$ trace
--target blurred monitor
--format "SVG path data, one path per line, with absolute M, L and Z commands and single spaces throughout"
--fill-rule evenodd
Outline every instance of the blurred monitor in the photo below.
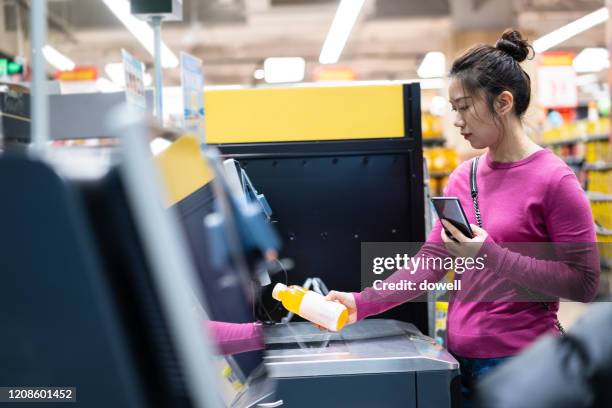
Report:
M 240 199 L 244 199 L 248 202 L 258 205 L 265 217 L 267 221 L 271 221 L 272 210 L 264 195 L 259 193 L 255 188 L 244 169 L 243 169 L 238 161 L 234 159 L 226 159 L 223 163 L 224 173 L 228 188 L 234 195 Z
M 0 341 L 0 360 L 5 369 L 0 371 L 0 382 L 7 385 L 75 387 L 78 404 L 89 407 L 128 406 L 135 407 L 160 406 L 174 397 L 179 403 L 188 399 L 185 392 L 174 392 L 173 383 L 163 382 L 169 372 L 161 373 L 168 360 L 155 352 L 157 338 L 148 337 L 140 328 L 151 328 L 153 322 L 170 339 L 163 327 L 165 320 L 144 317 L 160 317 L 158 311 L 145 314 L 135 295 L 133 282 L 138 275 L 122 265 L 145 263 L 132 225 L 106 219 L 106 213 L 90 217 L 74 188 L 45 163 L 5 154 L 0 157 L 0 184 L 6 194 L 0 202 L 0 234 L 3 283 L 0 287 L 0 315 L 4 328 Z M 122 201 L 108 213 L 117 213 L 124 220 L 131 221 L 130 213 Z M 88 182 L 84 196 L 86 203 L 95 200 L 93 193 L 99 188 Z M 99 248 L 103 235 L 107 239 L 105 251 Z M 106 201 L 97 204 L 97 208 L 108 208 Z M 105 230 L 99 235 L 90 224 Z M 142 301 L 152 304 L 151 296 Z M 130 244 L 126 249 L 123 244 L 127 239 Z M 109 269 L 120 264 L 120 269 Z
M 205 307 L 211 320 L 233 323 L 248 323 L 256 321 L 254 306 L 259 298 L 260 285 L 254 282 L 257 275 L 255 266 L 261 263 L 263 248 L 275 247 L 274 235 L 255 206 L 242 199 L 231 187 L 220 160 L 214 149 L 207 152 L 205 157 L 197 139 L 187 135 L 179 138 L 154 158 L 165 182 L 167 202 L 176 212 L 189 249 L 206 303 Z M 246 352 L 227 359 L 236 363 L 238 377 L 244 381 L 263 360 L 263 352 Z
M 218 211 L 215 200 L 216 195 L 211 181 L 174 205 L 177 212 L 190 248 L 196 270 L 201 280 L 207 303 L 208 316 L 212 320 L 234 323 L 246 323 L 255 321 L 253 306 L 258 292 L 258 286 L 249 279 L 249 271 L 243 269 L 245 265 L 240 260 L 240 248 L 230 248 L 230 257 L 224 259 L 221 263 L 211 261 L 220 255 L 213 253 L 212 237 L 205 227 L 205 221 L 206 217 Z M 263 361 L 263 351 L 253 351 L 232 356 L 241 371 L 240 376 L 244 379 L 250 375 Z
M 88 407 L 128 406 L 133 407 L 200 407 L 204 397 L 192 386 L 199 381 L 208 398 L 216 398 L 208 390 L 214 386 L 208 380 L 212 372 L 206 361 L 207 356 L 202 334 L 203 325 L 191 308 L 198 303 L 191 292 L 170 308 L 162 301 L 183 288 L 189 271 L 182 264 L 173 272 L 175 285 L 161 286 L 159 276 L 160 266 L 151 255 L 151 237 L 143 233 L 141 213 L 129 194 L 126 181 L 116 166 L 95 166 L 96 172 L 75 180 L 67 172 L 24 157 L 6 157 L 0 157 L 0 181 L 7 194 L 0 203 L 0 217 L 3 227 L 0 231 L 3 282 L 0 286 L 0 314 L 6 328 L 0 342 L 0 360 L 7 369 L 0 371 L 0 382 L 6 385 L 75 387 L 77 402 Z M 193 343 L 185 342 L 186 335 L 192 335 Z M 167 241 L 171 234 L 163 234 Z
M 176 340 L 171 333 L 170 323 L 165 315 L 151 270 L 152 266 L 145 252 L 144 243 L 132 211 L 132 206 L 126 194 L 126 188 L 118 168 L 113 168 L 100 179 L 80 181 L 78 185 L 97 242 L 108 280 L 115 297 L 130 348 L 135 355 L 142 381 L 146 386 L 149 401 L 155 401 L 154 406 L 182 406 L 189 407 L 192 403 L 185 380 L 185 372 L 178 357 Z

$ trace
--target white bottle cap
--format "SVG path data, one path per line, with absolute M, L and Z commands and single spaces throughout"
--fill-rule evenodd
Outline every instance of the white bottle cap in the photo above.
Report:
M 280 301 L 280 299 L 278 296 L 280 292 L 287 289 L 287 287 L 286 285 L 281 283 L 277 283 L 273 289 L 272 293 L 272 297 L 275 299 Z

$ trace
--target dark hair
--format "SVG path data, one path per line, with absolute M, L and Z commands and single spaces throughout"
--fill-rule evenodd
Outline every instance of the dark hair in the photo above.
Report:
M 520 63 L 525 60 L 533 49 L 517 30 L 506 29 L 494 46 L 481 44 L 470 48 L 454 61 L 449 76 L 459 78 L 468 93 L 473 94 L 483 90 L 490 112 L 495 115 L 494 98 L 502 92 L 507 91 L 511 92 L 514 98 L 514 111 L 519 118 L 526 112 L 530 102 L 531 87 L 529 75 L 521 68 Z

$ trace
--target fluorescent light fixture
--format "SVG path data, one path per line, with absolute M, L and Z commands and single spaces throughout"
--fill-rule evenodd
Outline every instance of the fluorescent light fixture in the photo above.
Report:
M 150 148 L 154 156 L 162 152 L 168 148 L 172 143 L 169 141 L 165 139 L 158 137 L 156 138 L 150 142 Z
M 604 48 L 585 48 L 573 59 L 573 67 L 577 73 L 598 72 L 604 69 L 609 68 L 610 64 L 608 50 Z
M 152 28 L 144 21 L 138 19 L 130 14 L 130 6 L 128 0 L 102 0 L 106 5 L 146 49 L 153 57 L 154 53 L 154 36 Z M 176 55 L 162 41 L 161 48 L 161 63 L 163 68 L 173 68 L 178 67 L 179 61 Z
M 332 64 L 337 63 L 350 34 L 352 28 L 358 17 L 365 0 L 341 0 L 340 4 L 337 10 L 333 21 L 321 51 L 319 59 L 319 62 L 323 64 Z
M 420 78 L 439 78 L 444 76 L 446 72 L 446 64 L 445 55 L 441 52 L 428 52 L 425 56 L 422 62 L 417 70 L 417 73 Z
M 568 24 L 538 39 L 533 42 L 533 48 L 536 53 L 541 53 L 559 44 L 576 35 L 608 20 L 609 16 L 609 12 L 607 7 L 603 7 Z
M 125 86 L 125 73 L 123 63 L 110 63 L 106 64 L 104 70 L 107 75 L 113 83 L 122 88 L 126 87 Z M 145 88 L 151 85 L 153 80 L 151 75 L 145 72 L 143 75 L 143 81 Z
M 264 69 L 265 81 L 269 83 L 278 83 L 299 82 L 304 79 L 305 69 L 305 59 L 298 57 L 289 57 L 285 58 L 267 58 L 264 62 Z
M 75 63 L 70 59 L 49 45 L 45 45 L 42 50 L 43 55 L 48 62 L 57 69 L 61 71 L 72 71 L 75 67 Z

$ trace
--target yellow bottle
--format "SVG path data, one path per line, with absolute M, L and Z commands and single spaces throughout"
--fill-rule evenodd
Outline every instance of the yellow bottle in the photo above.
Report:
M 284 307 L 291 312 L 297 314 L 303 318 L 332 331 L 337 331 L 341 330 L 348 320 L 348 311 L 345 306 L 337 302 L 325 300 L 323 296 L 317 293 L 298 286 L 294 285 L 288 287 L 281 283 L 277 283 L 273 289 L 272 296 L 276 300 L 281 301 Z

